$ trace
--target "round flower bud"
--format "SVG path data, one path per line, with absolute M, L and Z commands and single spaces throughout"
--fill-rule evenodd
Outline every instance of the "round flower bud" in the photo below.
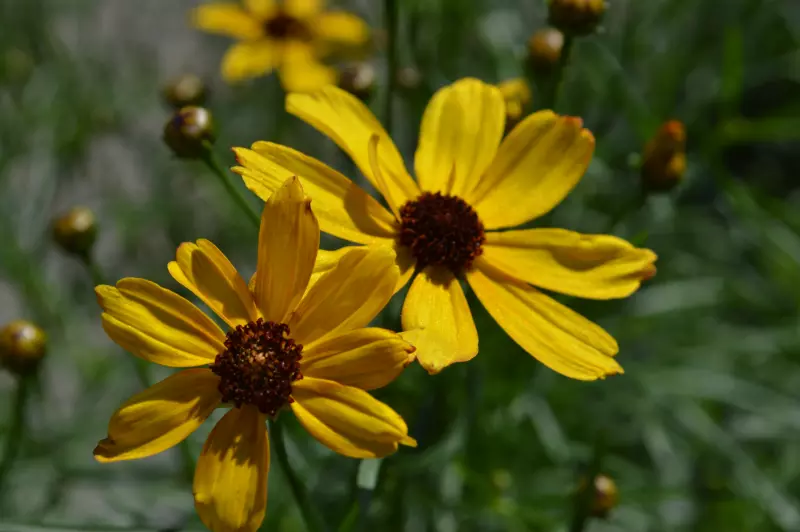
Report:
M 206 152 L 205 142 L 214 142 L 215 134 L 211 113 L 203 107 L 187 106 L 176 111 L 165 125 L 163 135 L 163 139 L 177 157 L 184 159 L 198 159 Z
M 648 192 L 665 192 L 671 190 L 682 181 L 686 168 L 686 134 L 684 126 L 680 121 L 670 120 L 662 125 L 645 147 L 642 160 L 641 173 L 642 185 Z
M 96 218 L 91 210 L 85 207 L 78 206 L 71 209 L 54 220 L 52 227 L 53 237 L 57 244 L 66 252 L 81 256 L 88 256 L 96 240 L 97 234 Z
M 564 34 L 555 28 L 544 28 L 534 33 L 528 40 L 528 61 L 531 67 L 536 71 L 545 72 L 550 70 L 556 66 L 560 59 L 564 41 Z
M 165 86 L 163 90 L 163 96 L 166 103 L 175 109 L 179 109 L 186 106 L 199 106 L 204 104 L 207 96 L 207 90 L 205 85 L 201 78 L 193 74 L 186 74 L 175 79 Z
M 587 35 L 593 32 L 599 23 L 606 10 L 605 0 L 549 0 L 549 23 L 566 34 L 576 36 Z
M 502 82 L 497 85 L 505 101 L 506 111 L 506 129 L 509 130 L 515 126 L 523 116 L 526 108 L 530 104 L 531 98 L 531 90 L 527 82 L 524 78 L 514 78 Z
M 18 374 L 27 372 L 34 368 L 46 353 L 46 335 L 43 330 L 33 323 L 25 320 L 15 320 L 5 325 L 0 331 L 0 365 Z
M 415 67 L 407 66 L 399 69 L 396 73 L 396 80 L 399 87 L 406 90 L 414 90 L 420 87 L 421 79 L 421 74 Z
M 594 482 L 594 494 L 591 506 L 591 512 L 593 516 L 602 518 L 606 517 L 611 510 L 617 505 L 619 496 L 615 482 L 608 476 L 600 474 L 595 477 Z
M 362 100 L 368 100 L 372 95 L 374 91 L 376 79 L 376 73 L 374 68 L 370 63 L 363 62 L 345 65 L 339 72 L 338 86 Z

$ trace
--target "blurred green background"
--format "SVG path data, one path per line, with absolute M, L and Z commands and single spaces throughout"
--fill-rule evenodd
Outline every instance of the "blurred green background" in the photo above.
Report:
M 609 231 L 656 250 L 658 275 L 628 300 L 596 302 L 563 299 L 617 337 L 625 375 L 593 383 L 570 381 L 530 359 L 476 306 L 482 348 L 476 360 L 431 377 L 415 365 L 378 395 L 403 414 L 421 446 L 384 459 L 374 491 L 359 489 L 358 462 L 330 453 L 291 423 L 290 457 L 330 530 L 480 531 L 567 530 L 573 517 L 573 492 L 602 439 L 601 469 L 618 484 L 619 503 L 606 519 L 591 519 L 589 531 L 800 531 L 800 209 L 800 3 L 795 0 L 611 0 L 599 33 L 576 41 L 557 111 L 582 117 L 598 141 L 588 175 L 564 203 L 538 223 L 593 233 Z M 49 238 L 52 218 L 77 203 L 93 208 L 101 224 L 95 257 L 109 283 L 125 276 L 145 277 L 183 293 L 165 270 L 180 241 L 212 239 L 248 277 L 255 267 L 256 232 L 204 166 L 176 160 L 160 142 L 161 129 L 170 112 L 159 97 L 164 84 L 181 73 L 199 73 L 207 82 L 220 136 L 216 149 L 226 165 L 234 163 L 229 147 L 264 140 L 278 141 L 318 157 L 354 177 L 355 170 L 331 142 L 283 111 L 283 94 L 274 76 L 228 88 L 218 77 L 219 60 L 230 41 L 196 32 L 186 21 L 192 0 L 1 0 L 0 5 L 0 324 L 19 318 L 35 319 L 49 334 L 49 352 L 28 403 L 21 452 L 0 483 L 0 530 L 201 530 L 176 449 L 146 460 L 100 466 L 90 454 L 116 406 L 140 388 L 129 356 L 103 334 L 89 276 L 80 262 L 60 252 Z M 412 158 L 421 113 L 432 92 L 467 74 L 493 83 L 522 74 L 528 36 L 546 24 L 545 2 L 500 0 L 399 0 L 398 66 L 417 68 L 422 83 L 395 93 L 394 138 L 407 159 Z M 686 123 L 688 169 L 684 182 L 672 193 L 650 197 L 634 210 L 639 192 L 638 155 L 660 124 L 670 118 Z M 284 479 L 276 467 L 271 472 L 265 530 L 301 530 L 303 525 Z M 4 451 L 12 416 L 16 377 L 0 372 L 0 442 Z M 386 51 L 379 47 L 370 59 L 380 80 L 371 107 L 379 114 L 385 105 Z M 378 29 L 382 22 L 381 2 L 345 0 L 334 5 L 359 13 Z M 188 441 L 197 455 L 211 422 Z M 392 301 L 383 323 L 395 323 L 400 301 Z

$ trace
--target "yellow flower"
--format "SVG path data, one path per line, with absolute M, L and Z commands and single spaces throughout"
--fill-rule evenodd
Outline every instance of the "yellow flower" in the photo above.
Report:
M 613 236 L 580 234 L 569 230 L 539 228 L 498 231 L 530 221 L 550 211 L 578 184 L 594 152 L 594 138 L 578 118 L 542 111 L 529 115 L 504 138 L 505 103 L 498 88 L 474 79 L 463 79 L 435 93 L 424 114 L 415 158 L 416 182 L 411 178 L 395 145 L 370 111 L 357 99 L 332 85 L 312 94 L 288 94 L 286 109 L 327 135 L 349 154 L 372 185 L 383 194 L 391 212 L 341 174 L 318 161 L 289 148 L 266 142 L 256 142 L 251 149 L 234 148 L 240 165 L 234 168 L 253 192 L 265 199 L 287 176 L 298 175 L 315 204 L 323 231 L 370 248 L 396 248 L 401 277 L 398 288 L 409 282 L 416 271 L 402 310 L 402 326 L 414 336 L 418 360 L 432 374 L 455 362 L 468 361 L 478 353 L 478 335 L 459 279 L 464 277 L 490 314 L 523 349 L 557 372 L 576 379 L 592 380 L 623 371 L 615 360 L 618 344 L 607 332 L 532 286 L 583 298 L 608 299 L 625 297 L 637 290 L 643 277 L 652 274 L 656 255 Z M 332 266 L 344 251 L 321 252 L 316 269 L 321 272 Z
M 203 522 L 214 531 L 255 531 L 265 516 L 269 450 L 265 421 L 289 406 L 303 426 L 318 440 L 340 454 L 359 458 L 384 456 L 395 451 L 399 444 L 416 445 L 400 415 L 364 391 L 387 385 L 414 358 L 414 348 L 395 333 L 377 328 L 363 328 L 378 314 L 392 295 L 399 275 L 393 253 L 385 248 L 361 248 L 343 255 L 340 261 L 307 290 L 319 244 L 319 225 L 296 177 L 282 185 L 265 204 L 261 223 L 255 289 L 252 293 L 224 254 L 208 240 L 182 244 L 168 270 L 174 278 L 207 305 L 230 327 L 226 335 L 212 320 L 186 299 L 149 281 L 130 278 L 96 289 L 105 331 L 119 345 L 143 359 L 170 367 L 185 368 L 125 402 L 111 418 L 107 436 L 93 452 L 100 463 L 143 458 L 166 450 L 188 437 L 215 409 L 225 403 L 232 406 L 212 430 L 199 457 L 194 479 L 195 506 Z
M 320 62 L 332 51 L 333 46 L 358 46 L 367 41 L 369 32 L 367 24 L 355 15 L 340 11 L 323 11 L 323 0 L 243 0 L 241 5 L 234 3 L 213 3 L 202 5 L 192 12 L 192 23 L 199 29 L 228 36 L 238 40 L 227 52 L 222 63 L 222 75 L 226 81 L 234 82 L 267 74 L 277 69 L 283 87 L 291 91 L 311 91 L 336 81 L 336 71 Z
M 504 99 L 506 106 L 506 118 L 507 122 L 515 124 L 522 118 L 525 108 L 530 104 L 531 98 L 531 91 L 527 81 L 523 78 L 513 78 L 502 82 L 497 85 Z

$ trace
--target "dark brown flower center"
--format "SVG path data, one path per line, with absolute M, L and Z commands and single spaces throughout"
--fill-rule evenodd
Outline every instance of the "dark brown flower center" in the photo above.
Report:
M 264 30 L 268 37 L 277 40 L 299 40 L 306 41 L 311 40 L 312 35 L 309 27 L 301 20 L 291 16 L 283 12 L 279 12 L 264 23 Z
M 410 249 L 420 268 L 432 265 L 445 266 L 458 276 L 471 267 L 473 260 L 482 253 L 482 245 L 485 240 L 484 226 L 473 208 L 460 197 L 426 192 L 413 201 L 409 201 L 400 208 L 401 223 L 398 240 L 400 244 Z
M 264 414 L 274 417 L 280 409 L 291 402 L 292 382 L 303 378 L 298 364 L 302 356 L 302 345 L 295 343 L 289 336 L 289 327 L 284 323 L 265 322 L 260 318 L 255 322 L 251 322 L 243 326 L 238 326 L 229 332 L 225 341 L 226 350 L 219 354 L 210 368 L 220 378 L 219 389 L 223 402 L 231 403 L 238 407 L 247 404 L 254 405 Z

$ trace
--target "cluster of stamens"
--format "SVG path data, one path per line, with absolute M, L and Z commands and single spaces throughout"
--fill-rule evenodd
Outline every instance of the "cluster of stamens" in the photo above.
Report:
M 306 41 L 311 39 L 311 32 L 308 26 L 302 21 L 284 12 L 279 12 L 264 23 L 264 30 L 267 35 L 273 39 L 278 40 L 287 40 L 292 39 Z
M 296 343 L 288 337 L 289 329 L 286 324 L 266 321 L 260 318 L 255 322 L 251 322 L 243 326 L 238 326 L 229 332 L 225 341 L 226 350 L 216 356 L 215 362 L 209 368 L 220 377 L 219 388 L 223 402 L 231 403 L 238 407 L 247 404 L 255 406 L 264 414 L 274 417 L 280 409 L 291 402 L 292 382 L 302 378 L 299 365 L 302 355 L 302 345 Z
M 482 245 L 485 240 L 484 226 L 473 208 L 460 197 L 427 192 L 420 195 L 416 200 L 409 201 L 400 208 L 401 222 L 398 239 L 400 244 L 410 249 L 420 268 L 433 265 L 446 267 L 457 275 L 470 268 L 473 262 L 482 252 Z

